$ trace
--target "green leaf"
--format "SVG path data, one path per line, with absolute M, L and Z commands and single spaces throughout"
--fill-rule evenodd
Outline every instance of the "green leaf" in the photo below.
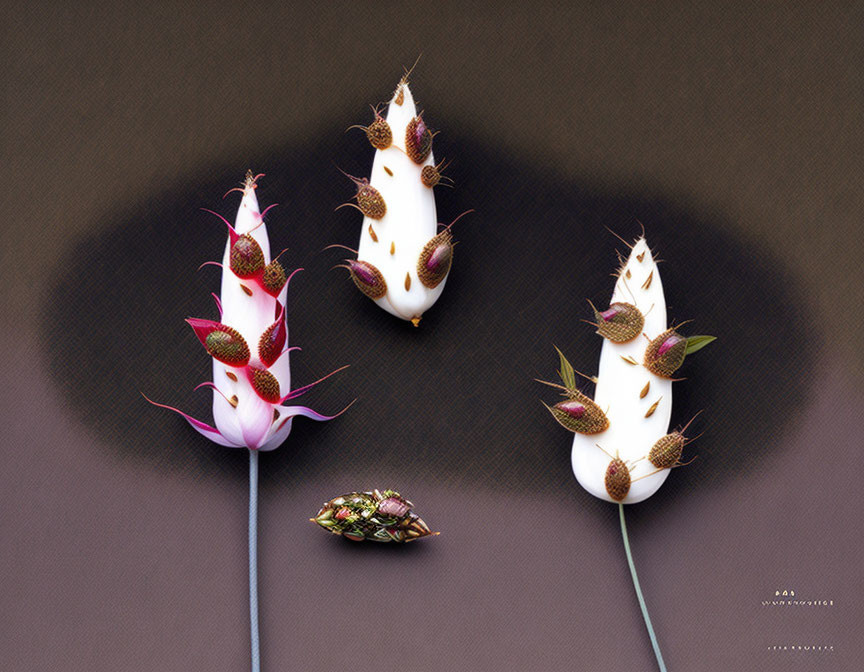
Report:
M 560 359 L 560 367 L 559 374 L 566 388 L 571 389 L 575 389 L 576 385 L 575 374 L 574 370 L 572 366 L 557 346 L 554 346 L 559 355 Z
M 708 335 L 695 335 L 687 338 L 687 344 L 685 352 L 685 356 L 696 352 L 715 340 L 716 340 L 716 337 Z

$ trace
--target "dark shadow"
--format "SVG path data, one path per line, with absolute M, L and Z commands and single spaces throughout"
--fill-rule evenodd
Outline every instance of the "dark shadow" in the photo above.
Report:
M 305 265 L 288 294 L 291 343 L 305 348 L 294 360 L 294 380 L 300 385 L 347 362 L 354 365 L 310 395 L 310 406 L 331 413 L 358 397 L 352 410 L 330 424 L 298 419 L 286 444 L 265 459 L 264 487 L 289 486 L 329 470 L 407 474 L 444 485 L 481 485 L 499 491 L 577 488 L 569 467 L 570 439 L 538 402 L 551 397 L 533 378 L 553 379 L 558 362 L 552 343 L 562 348 L 577 368 L 590 371 L 599 358 L 600 340 L 580 319 L 589 316 L 586 297 L 599 304 L 609 299 L 619 243 L 604 227 L 631 239 L 644 221 L 652 247 L 667 261 L 661 268 L 672 320 L 695 318 L 692 331 L 717 335 L 719 340 L 686 362 L 674 402 L 673 423 L 682 423 L 704 408 L 693 429 L 706 435 L 690 448 L 701 456 L 693 466 L 678 470 L 656 498 L 659 506 L 689 491 L 720 484 L 782 450 L 784 429 L 804 414 L 821 337 L 785 261 L 733 234 L 733 228 L 715 214 L 699 212 L 654 193 L 627 193 L 612 186 L 573 181 L 473 143 L 466 132 L 442 138 L 444 156 L 459 155 L 449 171 L 457 187 L 438 192 L 439 220 L 447 222 L 469 207 L 477 210 L 456 225 L 457 246 L 453 270 L 441 299 L 416 329 L 389 316 L 357 292 L 338 264 L 339 251 L 320 252 L 330 242 L 356 246 L 361 217 L 354 210 L 333 210 L 354 193 L 334 164 L 353 174 L 365 174 L 371 156 L 362 134 L 319 138 L 253 158 L 252 169 L 267 173 L 258 191 L 262 204 L 281 202 L 267 219 L 273 248 L 289 247 L 287 266 Z M 222 194 L 241 179 L 247 165 L 238 161 L 193 175 L 95 224 L 95 234 L 79 241 L 50 276 L 50 289 L 42 310 L 43 336 L 53 376 L 82 420 L 122 458 L 193 478 L 217 472 L 246 478 L 246 455 L 207 443 L 176 415 L 148 405 L 139 392 L 210 421 L 210 392 L 190 389 L 209 377 L 210 361 L 183 320 L 188 315 L 217 316 L 209 292 L 218 290 L 218 268 L 197 266 L 222 255 L 225 227 L 199 207 L 212 208 L 231 218 L 239 200 L 236 193 L 221 201 Z

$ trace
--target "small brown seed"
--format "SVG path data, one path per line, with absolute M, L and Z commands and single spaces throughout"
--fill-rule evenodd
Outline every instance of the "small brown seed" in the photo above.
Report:
M 662 397 L 659 399 L 651 405 L 645 415 L 645 418 L 651 417 L 658 407 Z

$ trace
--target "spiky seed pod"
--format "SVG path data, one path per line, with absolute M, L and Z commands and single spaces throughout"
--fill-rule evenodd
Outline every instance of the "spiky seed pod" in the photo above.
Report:
M 424 247 L 419 258 L 417 268 L 417 275 L 423 285 L 432 290 L 441 283 L 450 271 L 453 257 L 453 250 L 452 235 L 449 230 L 444 230 L 429 241 Z
M 352 541 L 370 540 L 380 542 L 392 542 L 403 543 L 435 534 L 428 527 L 424 521 L 411 511 L 413 505 L 396 491 L 388 490 L 381 492 L 376 490 L 369 492 L 354 492 L 339 496 L 325 503 L 312 521 L 331 532 L 343 536 Z
M 376 112 L 376 118 L 365 130 L 367 138 L 372 146 L 377 149 L 383 150 L 388 148 L 392 143 L 393 138 L 391 129 L 387 121 Z
M 406 130 L 405 145 L 407 155 L 417 164 L 423 164 L 426 160 L 432 148 L 432 134 L 427 127 L 421 116 L 416 116 L 407 125 Z
M 279 319 L 267 328 L 262 334 L 259 340 L 258 347 L 259 358 L 266 367 L 270 367 L 281 355 L 287 339 L 287 332 L 283 317 L 280 315 Z
M 364 215 L 372 219 L 379 220 L 383 218 L 387 211 L 386 204 L 379 191 L 373 187 L 364 178 L 358 186 L 359 187 L 356 196 L 358 206 Z
M 421 180 L 424 186 L 431 188 L 433 188 L 440 182 L 441 174 L 436 166 L 427 165 L 423 167 L 421 174 Z
M 274 297 L 278 295 L 287 282 L 287 277 L 284 268 L 280 262 L 274 259 L 264 268 L 264 272 L 261 281 L 262 285 L 267 293 Z
M 359 260 L 346 260 L 351 277 L 358 289 L 371 299 L 378 299 L 384 296 L 387 291 L 387 286 L 383 276 L 379 270 L 374 266 L 367 262 Z
M 258 242 L 250 234 L 243 234 L 237 238 L 231 249 L 230 256 L 230 268 L 237 276 L 244 279 L 253 277 L 259 273 L 265 266 L 265 258 L 262 250 Z
M 662 437 L 653 445 L 648 455 L 648 459 L 657 469 L 671 468 L 679 463 L 685 442 L 685 437 L 679 432 L 673 432 Z
M 646 369 L 658 376 L 665 378 L 671 378 L 672 374 L 681 366 L 686 354 L 687 340 L 673 329 L 668 329 L 652 340 L 646 348 L 643 363 Z
M 212 331 L 206 336 L 205 347 L 208 353 L 215 359 L 230 366 L 241 367 L 247 365 L 251 355 L 248 345 L 240 333 L 234 329 L 225 325 L 219 325 L 218 329 Z
M 609 497 L 618 502 L 622 501 L 629 492 L 631 484 L 631 479 L 629 470 L 626 464 L 619 458 L 615 458 L 608 465 L 605 476 L 605 487 Z
M 609 421 L 605 414 L 596 403 L 586 395 L 575 389 L 567 389 L 567 395 L 569 399 L 558 403 L 553 406 L 546 406 L 557 422 L 571 432 L 588 435 L 601 433 L 609 428 Z
M 251 368 L 250 374 L 250 381 L 253 388 L 260 398 L 270 403 L 276 404 L 280 402 L 281 398 L 279 382 L 275 376 L 266 369 Z
M 644 317 L 639 309 L 632 304 L 621 302 L 615 302 L 610 305 L 609 309 L 602 311 L 594 310 L 598 334 L 616 343 L 622 343 L 629 342 L 642 333 L 644 325 Z

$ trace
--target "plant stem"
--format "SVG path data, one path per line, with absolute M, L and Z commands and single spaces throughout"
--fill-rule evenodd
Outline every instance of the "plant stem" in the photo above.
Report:
M 252 664 L 252 672 L 260 672 L 260 647 L 258 619 L 257 570 L 257 512 L 258 470 L 258 450 L 250 450 L 249 491 L 249 585 L 250 607 L 251 654 Z
M 638 600 L 659 668 L 661 672 L 667 672 L 656 636 L 654 631 L 643 595 L 641 590 L 631 552 L 624 514 L 624 508 L 623 504 L 619 503 L 619 507 L 620 521 L 623 541 L 634 587 Z

